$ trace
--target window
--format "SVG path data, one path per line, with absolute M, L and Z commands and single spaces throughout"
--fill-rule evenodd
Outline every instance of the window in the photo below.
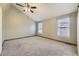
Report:
M 38 33 L 42 33 L 43 31 L 43 25 L 40 21 L 40 23 L 38 23 Z
M 57 34 L 58 36 L 65 37 L 69 37 L 70 35 L 70 18 L 68 17 L 64 17 L 66 18 L 58 19 L 57 23 L 58 25 L 58 27 L 57 32 L 58 30 Z

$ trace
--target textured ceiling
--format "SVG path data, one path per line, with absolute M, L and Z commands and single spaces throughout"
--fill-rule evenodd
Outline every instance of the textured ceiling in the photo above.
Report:
M 30 17 L 35 21 L 39 21 L 44 20 L 48 18 L 59 16 L 70 13 L 77 11 L 77 5 L 79 4 L 75 3 L 30 3 L 30 5 L 38 7 L 36 8 L 38 9 L 33 9 L 34 11 L 34 13 L 29 12 L 25 13 L 26 15 Z M 17 7 L 15 8 L 17 8 L 23 12 L 24 8 L 17 6 L 14 4 L 13 5 Z

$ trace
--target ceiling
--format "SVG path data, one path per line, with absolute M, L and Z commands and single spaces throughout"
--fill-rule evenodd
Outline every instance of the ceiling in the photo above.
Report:
M 25 13 L 23 13 L 30 17 L 35 21 L 39 21 L 44 20 L 48 18 L 59 16 L 70 13 L 77 11 L 77 5 L 79 4 L 75 3 L 30 3 L 30 5 L 35 6 L 38 8 L 36 9 L 31 9 L 34 10 L 34 13 L 29 12 Z M 14 5 L 16 4 L 12 4 L 21 11 L 23 12 L 24 8 L 23 8 L 19 6 Z

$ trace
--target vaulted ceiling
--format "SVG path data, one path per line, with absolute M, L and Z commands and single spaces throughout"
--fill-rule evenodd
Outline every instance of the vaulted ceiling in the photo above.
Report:
M 79 4 L 75 3 L 30 3 L 30 5 L 35 6 L 38 8 L 36 9 L 31 9 L 35 12 L 33 13 L 29 12 L 29 11 L 25 13 L 23 12 L 24 8 L 21 7 L 16 5 L 17 4 L 13 4 L 13 5 L 26 15 L 30 17 L 35 21 L 39 21 L 44 20 L 48 18 L 59 16 L 70 13 L 77 11 L 77 5 Z M 21 3 L 22 5 L 24 4 L 22 3 Z

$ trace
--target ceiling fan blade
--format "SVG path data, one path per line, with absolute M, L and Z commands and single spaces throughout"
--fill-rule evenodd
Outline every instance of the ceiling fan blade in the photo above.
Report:
M 27 4 L 27 8 L 29 8 L 30 7 L 28 2 Z
M 26 4 L 25 2 L 25 6 L 26 8 Z
M 23 10 L 24 12 L 26 11 L 24 10 Z
M 34 13 L 34 11 L 30 10 L 30 12 Z
M 36 6 L 33 6 L 30 8 L 35 9 L 36 9 Z
M 23 5 L 16 3 L 16 5 L 23 7 L 25 7 Z

